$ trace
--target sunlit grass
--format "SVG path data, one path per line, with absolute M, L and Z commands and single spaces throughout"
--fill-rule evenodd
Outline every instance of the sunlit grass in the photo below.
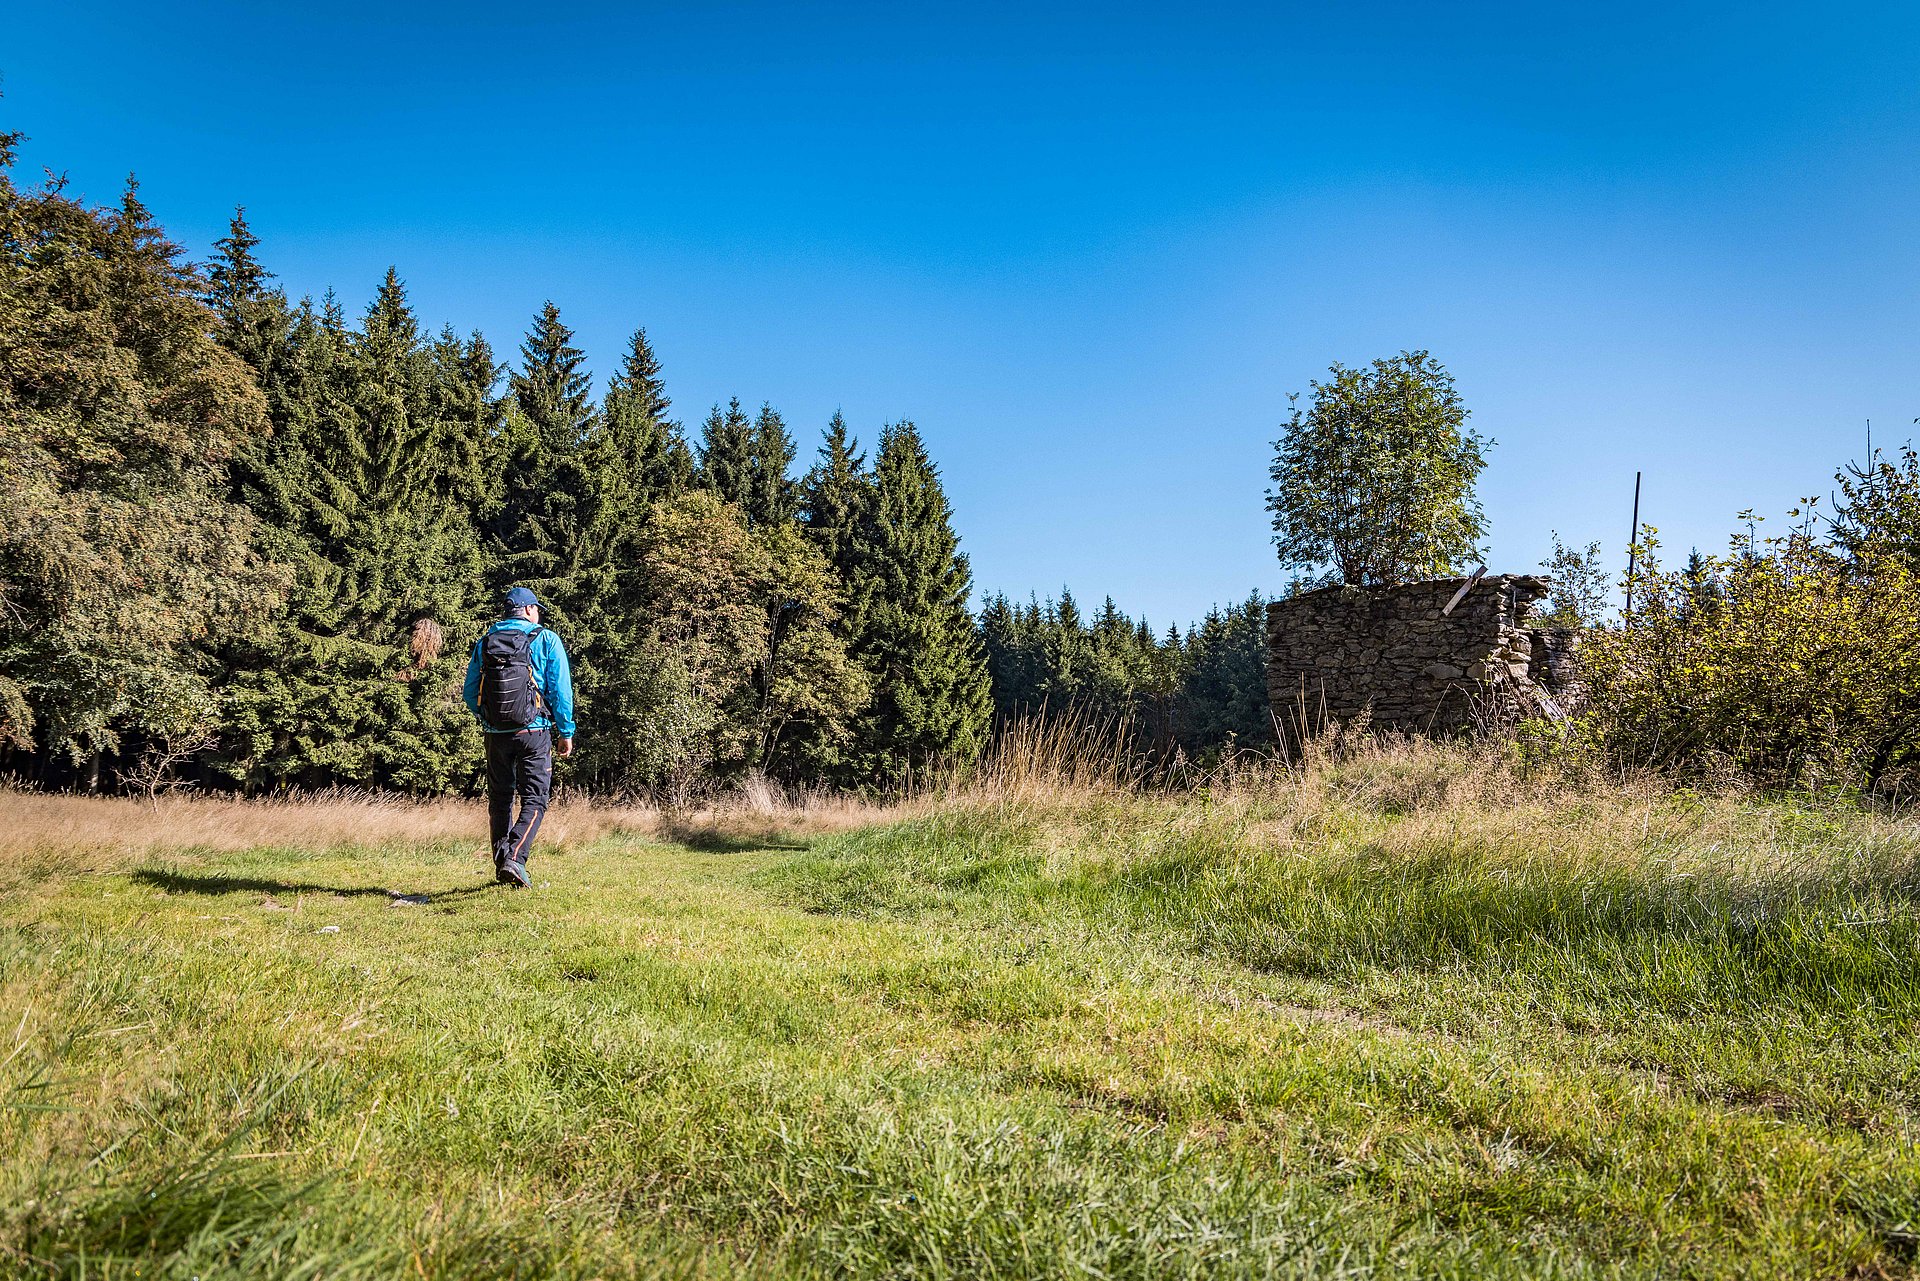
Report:
M 258 848 L 123 845 L 13 881 L 0 914 L 0 1272 L 63 1276 L 869 1276 L 1862 1276 L 1910 1274 L 1920 1209 L 1914 1116 L 1920 1100 L 1920 938 L 1913 905 L 1920 841 L 1910 820 L 1522 776 L 1473 753 L 1407 749 L 1219 777 L 1200 794 L 1138 795 L 1125 779 L 973 788 L 864 827 L 766 814 L 699 825 L 582 824 L 564 850 L 535 861 L 535 893 L 493 889 L 467 835 L 400 829 L 393 840 L 303 845 L 275 825 Z

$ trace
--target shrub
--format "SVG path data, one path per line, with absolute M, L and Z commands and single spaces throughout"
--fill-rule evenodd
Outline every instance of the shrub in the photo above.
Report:
M 1920 470 L 1910 449 L 1899 464 L 1881 463 L 1841 474 L 1842 505 L 1831 520 L 1821 522 L 1811 501 L 1796 513 L 1804 522 L 1779 538 L 1738 537 L 1725 557 L 1696 557 L 1681 571 L 1660 568 L 1651 536 L 1644 541 L 1645 565 L 1633 584 L 1636 612 L 1619 624 L 1592 630 L 1585 640 L 1585 673 L 1592 697 L 1584 727 L 1601 748 L 1617 759 L 1682 773 L 1733 775 L 1764 787 L 1853 791 L 1891 796 L 1915 790 L 1920 759 L 1920 561 L 1913 554 Z

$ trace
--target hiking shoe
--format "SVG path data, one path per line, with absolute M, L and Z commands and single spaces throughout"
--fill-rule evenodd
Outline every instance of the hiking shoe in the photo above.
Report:
M 497 883 L 510 885 L 518 883 L 506 871 L 508 860 L 500 856 L 496 855 L 493 860 L 495 871 L 495 878 Z
M 497 879 L 513 887 L 520 888 L 530 888 L 531 884 L 530 878 L 523 863 L 509 859 L 503 862 L 497 870 Z

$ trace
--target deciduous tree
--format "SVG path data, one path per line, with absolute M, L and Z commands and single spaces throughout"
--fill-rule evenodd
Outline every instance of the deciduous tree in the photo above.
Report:
M 1281 562 L 1308 572 L 1330 571 L 1335 580 L 1358 586 L 1376 586 L 1450 573 L 1475 557 L 1486 526 L 1474 489 L 1489 443 L 1466 427 L 1467 412 L 1449 373 L 1424 350 L 1378 360 L 1364 370 L 1333 364 L 1328 382 L 1314 382 L 1307 410 L 1295 408 L 1276 447 L 1267 500 Z

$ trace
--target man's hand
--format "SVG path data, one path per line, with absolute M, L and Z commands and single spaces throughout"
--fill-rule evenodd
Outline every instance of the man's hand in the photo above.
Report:
M 573 739 L 569 737 L 562 737 L 557 742 L 557 753 L 561 758 L 571 757 L 573 750 Z

